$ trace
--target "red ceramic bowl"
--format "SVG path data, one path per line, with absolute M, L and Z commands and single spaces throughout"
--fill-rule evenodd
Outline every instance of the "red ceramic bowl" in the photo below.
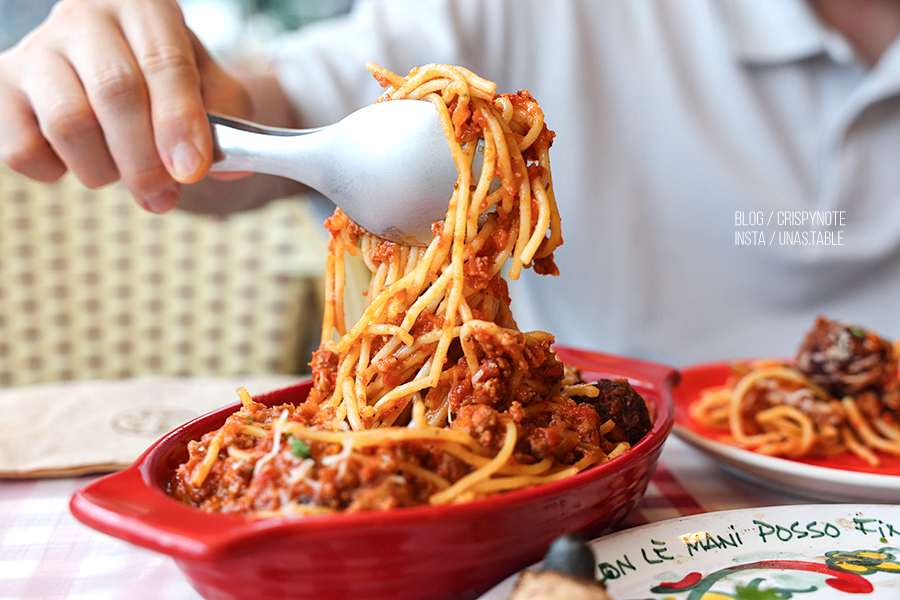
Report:
M 670 388 L 678 377 L 675 369 L 637 360 L 558 347 L 562 361 L 582 368 L 587 379 L 626 377 L 651 406 L 654 425 L 645 438 L 621 456 L 564 480 L 461 504 L 330 515 L 263 519 L 207 513 L 176 501 L 164 492 L 165 483 L 177 465 L 187 458 L 186 443 L 221 425 L 240 403 L 224 407 L 181 426 L 157 442 L 130 468 L 98 480 L 73 495 L 70 509 L 79 520 L 97 530 L 172 557 L 198 592 L 209 600 L 341 599 L 390 600 L 475 598 L 508 575 L 540 559 L 553 539 L 564 533 L 577 531 L 590 538 L 608 532 L 637 505 L 647 486 L 674 420 Z M 275 391 L 256 400 L 269 404 L 301 401 L 308 392 L 308 383 Z

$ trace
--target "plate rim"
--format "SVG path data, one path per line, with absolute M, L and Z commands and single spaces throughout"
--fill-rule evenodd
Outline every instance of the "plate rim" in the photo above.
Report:
M 715 459 L 726 461 L 730 466 L 737 468 L 741 465 L 751 465 L 767 471 L 776 472 L 782 475 L 825 483 L 842 483 L 900 492 L 900 475 L 880 474 L 833 468 L 794 461 L 779 457 L 761 454 L 709 438 L 678 423 L 674 423 L 672 433 L 680 439 L 706 452 Z M 810 473 L 819 476 L 811 478 Z

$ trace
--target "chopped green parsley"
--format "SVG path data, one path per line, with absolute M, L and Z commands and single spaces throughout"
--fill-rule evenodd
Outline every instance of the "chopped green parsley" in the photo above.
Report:
M 310 454 L 310 448 L 304 441 L 299 438 L 291 436 L 290 441 L 292 454 L 299 457 L 304 458 L 308 458 Z

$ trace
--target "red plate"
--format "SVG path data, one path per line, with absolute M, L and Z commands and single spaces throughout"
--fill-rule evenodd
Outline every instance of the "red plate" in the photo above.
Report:
M 874 468 L 850 453 L 828 458 L 789 459 L 766 456 L 742 449 L 729 442 L 729 432 L 712 429 L 703 425 L 692 418 L 689 411 L 690 406 L 697 401 L 704 390 L 724 384 L 729 374 L 732 360 L 695 365 L 681 370 L 681 381 L 672 391 L 675 413 L 675 434 L 708 453 L 738 474 L 779 489 L 821 499 L 836 500 L 862 500 L 895 502 L 900 500 L 900 458 L 880 453 L 881 465 Z M 861 487 L 847 489 L 845 485 Z

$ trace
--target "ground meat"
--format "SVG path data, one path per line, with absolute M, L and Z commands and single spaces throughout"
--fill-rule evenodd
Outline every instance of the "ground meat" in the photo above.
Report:
M 626 441 L 633 446 L 651 429 L 652 425 L 648 409 L 645 401 L 626 379 L 618 379 L 612 380 L 602 379 L 593 384 L 601 392 L 597 398 L 580 398 L 579 401 L 592 404 L 599 415 L 601 423 L 611 419 L 623 433 Z
M 836 398 L 858 394 L 869 389 L 882 397 L 885 405 L 897 410 L 900 396 L 898 391 L 897 364 L 891 343 L 860 327 L 827 319 L 819 315 L 812 330 L 808 332 L 796 356 L 797 369 Z
M 480 404 L 490 406 L 501 412 L 507 411 L 513 401 L 525 406 L 550 396 L 564 375 L 564 365 L 550 349 L 552 338 L 538 339 L 517 331 L 504 331 L 499 334 L 477 328 L 471 332 L 470 340 L 479 358 L 480 367 L 469 378 L 467 359 L 462 355 L 448 371 L 451 388 L 449 392 L 451 417 L 455 418 L 461 407 L 468 404 Z
M 312 361 L 308 364 L 311 366 L 314 380 L 313 391 L 310 393 L 314 400 L 327 397 L 333 392 L 336 379 L 337 368 L 339 357 L 335 352 L 323 346 L 312 354 Z
M 484 405 L 472 404 L 461 407 L 457 416 L 450 426 L 453 430 L 463 431 L 477 440 L 482 446 L 497 451 L 502 446 L 505 436 L 505 427 L 496 410 Z

